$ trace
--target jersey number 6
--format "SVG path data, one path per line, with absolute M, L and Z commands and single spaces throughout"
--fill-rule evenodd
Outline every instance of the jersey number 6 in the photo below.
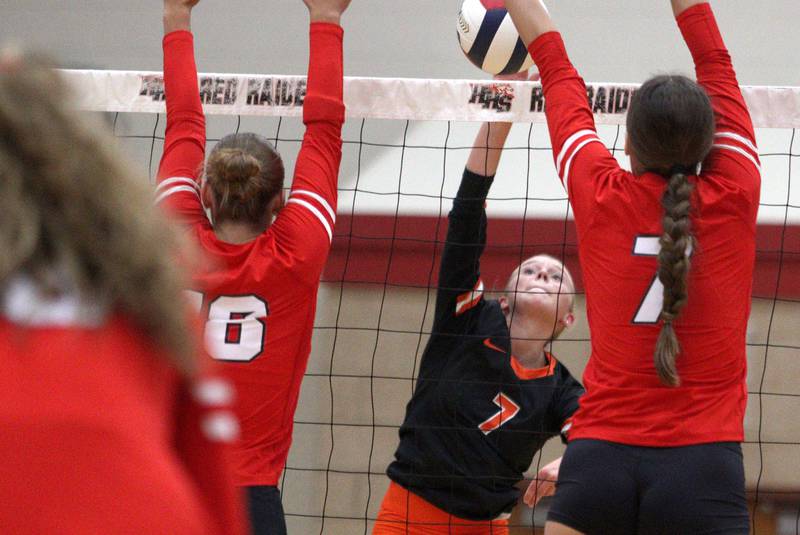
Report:
M 206 348 L 214 359 L 226 361 L 248 362 L 260 355 L 263 351 L 266 335 L 266 318 L 269 314 L 268 303 L 256 295 L 245 295 L 243 296 L 219 296 L 208 304 L 208 314 L 205 326 L 204 339 Z M 198 311 L 202 308 L 203 296 L 200 292 L 188 291 L 191 302 Z
M 633 324 L 654 324 L 658 322 L 663 305 L 663 293 L 664 289 L 663 285 L 656 274 L 652 281 L 644 298 L 639 306 L 633 319 Z M 659 236 L 650 236 L 642 235 L 635 238 L 633 253 L 634 256 L 658 256 L 660 249 Z M 687 251 L 687 256 L 691 256 L 692 250 L 690 245 Z

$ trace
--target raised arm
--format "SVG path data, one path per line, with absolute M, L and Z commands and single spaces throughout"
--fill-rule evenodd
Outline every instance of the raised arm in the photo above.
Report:
M 209 224 L 202 207 L 199 191 L 198 177 L 204 161 L 205 145 L 205 121 L 200 100 L 193 46 L 193 37 L 190 31 L 191 13 L 198 0 L 165 0 L 163 18 L 165 36 L 163 40 L 165 92 L 166 96 L 167 120 L 163 153 L 160 163 L 157 178 L 156 202 L 165 204 L 167 208 L 185 222 L 191 224 Z
M 511 128 L 512 123 L 485 123 L 479 129 L 465 167 L 464 173 L 449 216 L 448 229 L 440 265 L 435 317 L 433 330 L 437 332 L 461 332 L 463 322 L 471 315 L 467 313 L 483 300 L 483 283 L 480 277 L 480 258 L 484 250 L 486 241 L 486 224 L 485 201 L 499 163 L 504 145 Z
M 570 61 L 562 39 L 542 0 L 506 0 L 506 6 L 520 34 L 528 45 L 528 49 L 539 70 L 546 102 L 545 108 L 555 163 L 559 175 L 573 202 L 576 217 L 585 210 L 584 204 L 590 203 L 598 186 L 596 180 L 605 171 L 617 170 L 618 166 L 616 161 L 602 144 L 597 136 L 593 115 L 588 103 L 585 84 Z M 582 165 L 577 169 L 579 159 Z M 575 159 L 580 152 L 581 158 Z
M 512 123 L 484 123 L 477 134 L 466 165 L 466 169 L 475 174 L 488 177 L 495 175 L 502 153 L 505 142 L 512 126 Z
M 704 0 L 671 0 L 671 3 L 674 15 L 677 17 L 685 10 L 699 4 L 707 2 Z
M 306 129 L 300 151 L 297 158 L 291 192 L 286 208 L 282 210 L 270 230 L 275 233 L 276 243 L 281 250 L 282 256 L 292 263 L 294 272 L 309 283 L 317 283 L 331 246 L 337 203 L 337 187 L 342 145 L 341 131 L 345 115 L 343 96 L 343 64 L 342 49 L 343 31 L 338 23 L 350 0 L 304 0 L 310 15 L 310 52 L 306 96 L 304 101 L 303 118 Z
M 540 36 L 549 32 L 557 31 L 555 24 L 551 18 L 547 9 L 542 0 L 505 0 L 505 5 L 521 37 L 525 43 L 530 44 Z
M 711 100 L 715 115 L 716 129 L 714 148 L 704 164 L 704 173 L 715 172 L 751 189 L 755 193 L 760 184 L 760 166 L 752 122 L 741 92 L 730 57 L 709 3 L 692 0 L 672 0 L 672 5 L 680 30 L 694 61 L 698 83 L 704 88 Z

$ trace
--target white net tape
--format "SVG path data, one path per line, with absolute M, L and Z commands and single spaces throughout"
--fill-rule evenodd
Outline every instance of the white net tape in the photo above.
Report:
M 532 82 L 503 82 L 456 80 L 371 78 L 347 77 L 345 81 L 345 99 L 348 118 L 421 120 L 540 122 L 544 122 L 543 106 L 544 102 L 540 84 Z M 299 116 L 305 92 L 305 77 L 219 74 L 200 74 L 199 81 L 205 112 L 212 115 Z M 81 108 L 92 111 L 161 113 L 165 112 L 163 76 L 156 72 L 70 70 L 64 72 L 80 88 L 78 95 Z M 800 87 L 744 86 L 743 90 L 756 128 L 800 128 Z M 587 83 L 587 95 L 593 108 L 598 124 L 622 125 L 632 94 L 638 86 L 634 84 Z

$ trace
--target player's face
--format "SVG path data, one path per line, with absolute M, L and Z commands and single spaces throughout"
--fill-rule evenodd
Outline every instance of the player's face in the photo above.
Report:
M 540 255 L 529 258 L 523 262 L 512 276 L 507 289 L 509 297 L 513 299 L 518 310 L 522 307 L 532 307 L 529 311 L 547 315 L 554 320 L 562 318 L 571 311 L 574 291 L 574 285 L 569 272 L 565 270 L 563 264 L 555 258 L 545 255 Z

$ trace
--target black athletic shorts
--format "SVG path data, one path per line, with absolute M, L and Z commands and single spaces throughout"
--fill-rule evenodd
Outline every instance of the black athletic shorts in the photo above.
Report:
M 560 467 L 556 493 L 547 520 L 557 522 L 589 535 L 695 535 L 704 534 L 747 535 L 749 531 L 742 450 L 739 443 L 723 442 L 668 448 L 637 447 L 597 440 L 578 439 L 570 442 Z
M 252 535 L 287 535 L 287 530 L 280 492 L 276 486 L 253 486 L 246 487 Z

